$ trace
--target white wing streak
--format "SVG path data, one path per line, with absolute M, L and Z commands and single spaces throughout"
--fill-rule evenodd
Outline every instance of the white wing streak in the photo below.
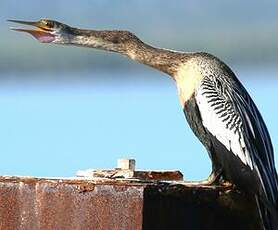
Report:
M 241 128 L 242 128 L 242 122 L 238 113 L 234 109 L 232 104 L 228 97 L 230 95 L 223 93 L 224 89 L 218 84 L 214 82 L 209 79 L 204 78 L 198 89 L 197 89 L 195 97 L 198 105 L 203 122 L 203 124 L 210 132 L 213 135 L 230 151 L 237 156 L 246 165 L 253 169 L 253 164 L 249 153 L 246 147 Z

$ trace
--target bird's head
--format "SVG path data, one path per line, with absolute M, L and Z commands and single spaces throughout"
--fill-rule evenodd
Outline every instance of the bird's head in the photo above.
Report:
M 56 44 L 66 43 L 67 40 L 69 40 L 71 33 L 70 34 L 71 29 L 72 28 L 67 25 L 53 20 L 46 19 L 42 19 L 38 21 L 28 21 L 12 20 L 8 20 L 8 21 L 25 25 L 36 27 L 35 29 L 23 28 L 10 28 L 13 30 L 21 32 L 26 32 L 30 34 L 34 37 L 40 42 L 45 43 L 58 43 Z

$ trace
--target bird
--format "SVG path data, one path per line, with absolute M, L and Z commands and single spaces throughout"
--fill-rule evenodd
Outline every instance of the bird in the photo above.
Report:
M 258 212 L 262 222 L 263 229 L 270 230 L 277 229 L 278 209 L 278 179 L 274 159 L 274 152 L 270 136 L 265 123 L 257 107 L 245 88 L 228 65 L 215 56 L 205 52 L 183 52 L 154 47 L 144 42 L 131 32 L 123 30 L 99 30 L 79 29 L 57 21 L 48 19 L 41 19 L 37 21 L 7 20 L 11 22 L 31 26 L 36 28 L 11 28 L 16 31 L 29 33 L 41 43 L 48 43 L 92 48 L 119 53 L 135 61 L 156 69 L 170 76 L 176 84 L 179 99 L 186 119 L 193 132 L 206 149 L 212 162 L 212 171 L 205 183 L 211 185 L 227 181 L 233 184 L 239 189 L 254 197 L 257 203 Z

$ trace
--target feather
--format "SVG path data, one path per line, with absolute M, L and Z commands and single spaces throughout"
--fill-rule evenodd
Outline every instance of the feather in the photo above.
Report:
M 260 204 L 259 208 L 262 213 L 263 225 L 268 226 L 270 216 L 277 216 L 278 204 L 278 181 L 274 163 L 274 156 L 273 149 L 268 131 L 264 122 L 255 104 L 243 86 L 237 79 L 235 75 L 231 72 L 229 77 L 225 76 L 216 76 L 210 75 L 203 78 L 196 90 L 195 96 L 200 112 L 203 124 L 213 136 L 214 136 L 233 154 L 238 157 L 243 164 L 251 169 L 260 182 L 263 194 L 259 194 Z M 275 210 L 275 214 L 271 213 Z M 262 204 L 266 205 L 263 208 Z

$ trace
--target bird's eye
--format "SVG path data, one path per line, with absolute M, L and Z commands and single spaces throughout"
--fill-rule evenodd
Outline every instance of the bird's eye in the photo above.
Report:
M 54 23 L 51 21 L 47 21 L 47 26 L 51 28 L 55 27 L 54 26 Z
M 51 28 L 55 27 L 54 26 L 54 23 L 51 21 L 43 19 L 42 21 L 41 19 L 41 23 L 45 26 Z

